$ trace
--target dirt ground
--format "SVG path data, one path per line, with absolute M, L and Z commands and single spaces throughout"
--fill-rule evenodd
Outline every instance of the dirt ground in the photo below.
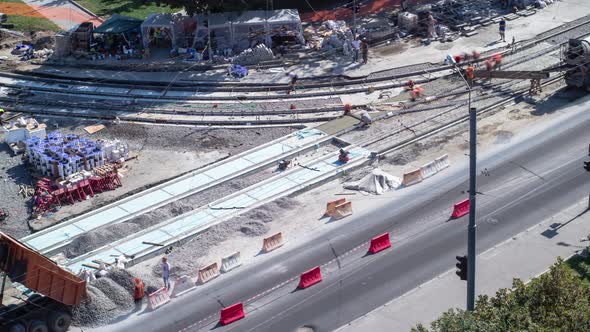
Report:
M 105 123 L 106 128 L 92 135 L 87 134 L 83 128 L 96 122 L 50 117 L 39 117 L 38 122 L 47 124 L 47 131 L 59 130 L 65 133 L 74 133 L 94 140 L 101 139 L 119 139 L 129 144 L 131 153 L 138 157 L 127 162 L 121 170 L 123 186 L 113 191 L 107 191 L 83 202 L 77 202 L 73 205 L 65 205 L 58 211 L 38 220 L 33 220 L 34 223 L 45 222 L 53 223 L 62 221 L 109 203 L 130 194 L 193 170 L 283 136 L 297 129 L 286 127 L 277 127 L 261 129 L 216 129 L 185 127 L 127 124 L 123 123 L 118 125 Z M 0 206 L 9 210 L 10 216 L 0 227 L 4 231 L 17 237 L 27 236 L 31 232 L 27 223 L 32 206 L 31 199 L 25 199 L 18 194 L 20 184 L 33 185 L 35 181 L 20 156 L 13 156 L 5 144 L 0 144 Z

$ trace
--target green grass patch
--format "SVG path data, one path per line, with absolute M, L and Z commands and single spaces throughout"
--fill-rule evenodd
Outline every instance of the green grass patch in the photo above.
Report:
M 182 9 L 162 5 L 160 8 L 153 3 L 146 3 L 142 0 L 78 0 L 77 2 L 89 10 L 102 17 L 106 17 L 116 13 L 117 14 L 133 17 L 140 19 L 146 19 L 150 13 L 172 13 L 177 12 Z
M 22 31 L 38 31 L 42 30 L 57 31 L 61 30 L 59 27 L 49 20 L 44 18 L 38 18 L 22 16 L 9 16 L 6 23 L 10 24 L 14 24 L 13 30 Z
M 14 24 L 13 30 L 26 32 L 33 31 L 46 30 L 53 31 L 57 31 L 61 30 L 58 26 L 48 19 L 46 18 L 35 17 L 14 15 L 12 14 L 7 14 L 8 18 L 6 24 Z M 24 3 L 23 1 L 17 0 L 0 0 L 0 3 L 4 2 L 17 3 Z

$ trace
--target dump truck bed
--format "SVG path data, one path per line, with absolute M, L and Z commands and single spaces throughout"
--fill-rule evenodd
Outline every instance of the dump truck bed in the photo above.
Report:
M 57 265 L 57 264 L 46 257 L 29 248 L 7 234 L 0 232 L 0 270 L 6 273 L 11 281 L 20 283 L 31 290 L 68 306 L 75 305 L 79 305 L 86 293 L 86 282 L 75 275 Z

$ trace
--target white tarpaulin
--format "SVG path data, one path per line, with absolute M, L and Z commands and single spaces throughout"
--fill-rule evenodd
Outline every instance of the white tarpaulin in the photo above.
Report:
M 396 189 L 400 187 L 401 183 L 401 179 L 385 172 L 378 168 L 377 168 L 358 181 L 344 183 L 344 188 L 351 190 L 357 190 L 374 194 L 380 195 L 387 191 L 391 189 Z

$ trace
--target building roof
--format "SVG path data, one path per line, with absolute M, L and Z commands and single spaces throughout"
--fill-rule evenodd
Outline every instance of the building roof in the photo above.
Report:
M 139 28 L 143 22 L 140 20 L 135 18 L 113 14 L 110 18 L 105 21 L 98 27 L 94 29 L 93 33 L 110 34 L 118 34 L 127 32 Z

